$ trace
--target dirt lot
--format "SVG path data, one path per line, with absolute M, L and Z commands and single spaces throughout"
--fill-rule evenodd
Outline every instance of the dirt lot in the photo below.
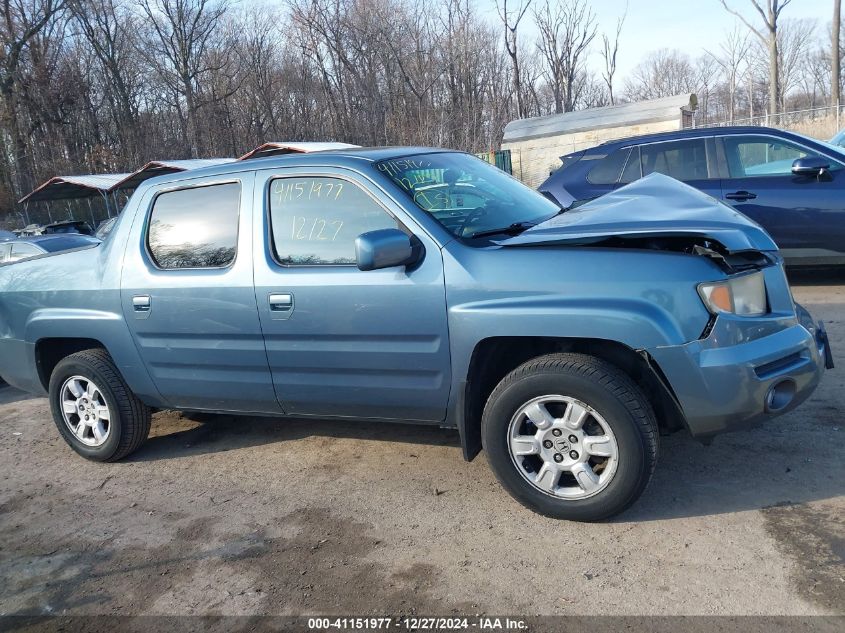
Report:
M 102 466 L 79 459 L 59 438 L 44 400 L 2 387 L 0 397 L 0 614 L 253 614 L 348 613 L 681 614 L 845 614 L 845 278 L 810 277 L 794 290 L 798 299 L 827 324 L 840 368 L 828 373 L 816 394 L 800 409 L 762 429 L 720 437 L 707 448 L 680 434 L 662 439 L 661 462 L 649 490 L 633 509 L 609 524 L 586 525 L 551 521 L 523 509 L 501 490 L 483 458 L 463 463 L 456 433 L 410 426 L 296 422 L 230 417 L 199 425 L 168 411 L 154 416 L 152 438 L 126 462 Z

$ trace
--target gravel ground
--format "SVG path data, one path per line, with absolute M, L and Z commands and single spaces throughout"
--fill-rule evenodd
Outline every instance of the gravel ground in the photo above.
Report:
M 840 368 L 828 373 L 814 396 L 796 411 L 758 430 L 721 436 L 708 448 L 680 434 L 662 439 L 660 463 L 650 488 L 633 508 L 610 523 L 589 525 L 551 521 L 525 510 L 500 489 L 483 456 L 470 464 L 462 461 L 456 432 L 412 426 L 290 421 L 227 416 L 200 424 L 169 411 L 155 415 L 150 441 L 126 461 L 104 466 L 77 457 L 57 435 L 45 400 L 3 387 L 0 397 L 0 614 L 382 614 L 417 613 L 814 615 L 845 613 L 845 420 L 845 275 L 804 275 L 795 288 L 795 297 L 826 323 Z

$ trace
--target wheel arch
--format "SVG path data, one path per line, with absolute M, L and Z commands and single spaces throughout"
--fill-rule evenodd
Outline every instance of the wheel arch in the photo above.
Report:
M 46 391 L 49 387 L 50 378 L 57 364 L 64 358 L 73 354 L 87 349 L 100 348 L 107 350 L 105 345 L 97 339 L 81 337 L 47 337 L 36 340 L 34 350 L 36 368 L 40 382 Z
M 471 461 L 481 450 L 481 418 L 486 401 L 497 384 L 509 373 L 527 361 L 552 353 L 569 352 L 580 353 L 599 358 L 622 370 L 641 388 L 654 409 L 661 433 L 669 433 L 686 427 L 684 416 L 672 389 L 659 367 L 645 350 L 635 350 L 620 342 L 606 339 L 590 338 L 498 336 L 479 340 L 472 352 L 466 377 L 461 385 L 456 414 L 456 420 L 465 459 Z
M 24 336 L 28 348 L 26 364 L 27 384 L 48 390 L 50 375 L 56 364 L 63 358 L 84 349 L 101 348 L 108 353 L 129 387 L 145 404 L 155 407 L 168 406 L 155 387 L 139 354 L 126 323 L 120 314 L 110 311 L 73 309 L 43 308 L 32 313 L 27 321 Z

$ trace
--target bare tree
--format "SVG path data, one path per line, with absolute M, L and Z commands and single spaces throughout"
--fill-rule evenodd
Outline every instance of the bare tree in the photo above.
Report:
M 812 108 L 831 103 L 830 92 L 832 86 L 830 48 L 826 45 L 812 47 L 801 60 L 796 79 L 797 90 L 794 97 L 800 108 L 805 106 Z
M 3 152 L 4 156 L 10 154 L 14 157 L 14 169 L 3 170 L 6 181 L 4 188 L 25 190 L 32 184 L 33 168 L 27 135 L 21 127 L 21 117 L 19 110 L 21 103 L 21 67 L 25 60 L 25 52 L 30 43 L 37 38 L 54 17 L 66 8 L 65 0 L 2 0 L 2 17 L 0 21 L 0 114 L 4 129 L 11 136 L 9 152 Z M 13 172 L 16 182 L 12 182 Z
M 437 143 L 471 148 L 476 142 L 478 149 L 489 149 L 498 145 L 501 131 L 509 119 L 510 113 L 508 109 L 509 99 L 500 98 L 509 91 L 506 87 L 511 81 L 500 47 L 489 55 L 489 42 L 498 40 L 496 29 L 479 19 L 470 0 L 443 0 L 445 5 L 445 19 L 442 33 L 439 37 L 440 49 L 446 71 L 442 78 L 443 102 L 451 112 L 461 112 L 464 116 L 456 117 L 439 115 L 440 121 Z
M 144 142 L 138 137 L 139 94 L 142 69 L 138 63 L 136 34 L 138 27 L 138 18 L 117 0 L 71 0 L 71 10 L 85 42 L 95 56 L 97 69 L 100 73 L 100 80 L 103 97 L 107 101 L 117 142 L 125 158 L 133 163 L 139 159 L 138 147 Z
M 605 32 L 602 36 L 602 42 L 603 46 L 601 52 L 604 63 L 604 69 L 602 77 L 607 88 L 610 106 L 615 104 L 615 98 L 613 88 L 614 82 L 614 78 L 617 68 L 617 59 L 619 48 L 619 42 L 623 26 L 627 15 L 628 6 L 626 2 L 625 12 L 618 19 L 614 38 L 612 41 Z
M 834 0 L 833 5 L 833 14 L 831 34 L 831 104 L 838 108 L 840 104 L 840 88 L 841 84 L 840 57 L 840 38 L 841 16 L 841 0 Z
M 719 0 L 725 9 L 740 19 L 755 35 L 768 50 L 769 64 L 769 113 L 773 115 L 778 112 L 782 98 L 780 83 L 778 41 L 778 25 L 781 13 L 793 0 L 749 0 L 754 8 L 763 20 L 763 27 L 756 27 L 741 13 L 728 5 L 726 0 Z
M 739 85 L 747 73 L 749 68 L 747 58 L 750 50 L 749 35 L 740 33 L 737 28 L 729 33 L 721 44 L 717 53 L 707 52 L 722 70 L 727 86 L 727 120 L 733 124 L 735 117 L 737 93 Z
M 811 19 L 793 19 L 784 21 L 778 31 L 778 42 L 780 81 L 781 99 L 780 105 L 782 111 L 786 109 L 787 96 L 801 84 L 805 68 L 806 59 L 812 56 L 813 39 L 816 27 L 815 21 Z
M 716 109 L 718 105 L 715 95 L 718 76 L 718 65 L 708 54 L 703 54 L 692 61 L 693 74 L 689 86 L 685 92 L 694 92 L 697 96 L 698 103 L 696 114 L 703 122 L 711 119 L 711 111 Z
M 528 115 L 523 89 L 519 57 L 518 34 L 518 27 L 529 8 L 531 0 L 519 0 L 516 9 L 508 10 L 508 0 L 496 0 L 496 7 L 504 28 L 504 40 L 507 54 L 511 60 L 513 88 L 517 102 L 517 113 L 520 119 Z
M 544 4 L 533 12 L 540 35 L 538 46 L 546 66 L 545 74 L 553 92 L 555 113 L 569 112 L 573 109 L 579 93 L 579 83 L 583 84 L 584 76 L 583 67 L 585 54 L 597 31 L 595 15 L 589 8 L 586 0 L 565 0 L 552 4 L 552 0 L 545 0 Z
M 140 6 L 147 19 L 150 30 L 142 52 L 150 64 L 159 71 L 163 79 L 178 97 L 184 100 L 185 140 L 191 156 L 196 158 L 202 151 L 200 128 L 200 109 L 203 104 L 199 89 L 199 85 L 204 76 L 221 69 L 220 59 L 212 59 L 210 55 L 219 22 L 227 10 L 226 0 L 140 0 Z
M 660 98 L 695 91 L 697 87 L 696 69 L 688 56 L 683 52 L 673 49 L 661 49 L 650 54 L 639 64 L 635 67 L 626 84 L 625 90 L 628 98 L 633 101 Z
M 603 79 L 598 79 L 588 76 L 585 81 L 581 89 L 578 101 L 576 104 L 576 109 L 602 107 L 610 105 L 608 92 L 606 84 Z

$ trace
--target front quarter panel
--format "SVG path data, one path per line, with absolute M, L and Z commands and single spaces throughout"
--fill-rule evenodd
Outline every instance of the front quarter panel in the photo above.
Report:
M 699 338 L 708 322 L 710 316 L 697 294 L 696 285 L 703 280 L 724 278 L 724 274 L 710 261 L 699 256 L 627 249 L 576 247 L 473 248 L 454 241 L 444 248 L 452 355 L 456 379 L 465 381 L 472 352 L 478 343 L 490 337 L 538 337 L 602 339 L 621 343 L 635 350 L 681 344 Z

